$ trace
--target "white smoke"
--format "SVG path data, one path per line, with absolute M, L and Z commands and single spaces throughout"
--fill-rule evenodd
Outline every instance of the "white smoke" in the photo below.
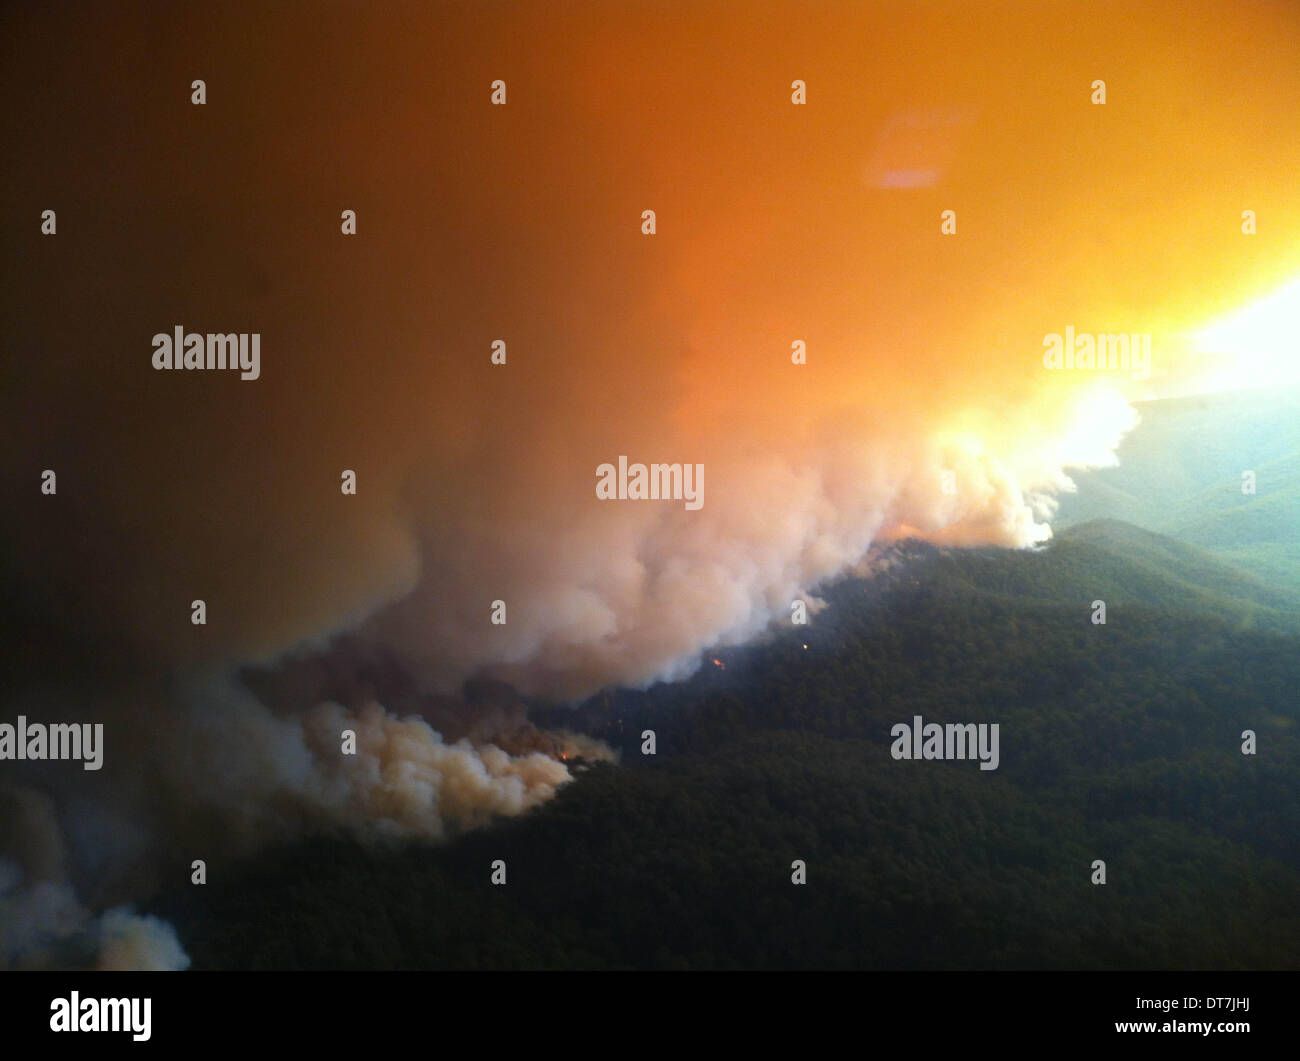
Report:
M 183 970 L 191 964 L 171 926 L 156 918 L 136 915 L 129 907 L 112 908 L 97 917 L 80 902 L 71 884 L 61 881 L 26 881 L 23 870 L 10 860 L 0 860 L 0 970 L 24 970 L 90 968 L 105 970 Z
M 158 767 L 181 801 L 201 813 L 216 813 L 223 822 L 222 850 L 250 850 L 268 842 L 313 832 L 342 830 L 358 838 L 440 838 L 489 823 L 494 817 L 519 815 L 545 801 L 573 778 L 563 760 L 538 750 L 512 755 L 490 739 L 463 738 L 450 742 L 423 717 L 398 717 L 373 700 L 351 709 L 334 702 L 320 703 L 300 714 L 277 714 L 228 674 L 214 674 L 186 691 L 186 707 L 164 744 Z M 582 753 L 589 758 L 612 758 L 612 751 L 588 740 Z M 173 750 L 187 748 L 184 758 L 172 758 Z

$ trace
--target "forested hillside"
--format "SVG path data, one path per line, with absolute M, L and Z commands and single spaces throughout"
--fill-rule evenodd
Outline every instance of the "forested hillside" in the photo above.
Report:
M 1247 391 L 1138 404 L 1140 424 L 1124 438 L 1117 453 L 1118 467 L 1072 471 L 1079 492 L 1064 497 L 1052 525 L 1058 529 L 1101 518 L 1119 519 L 1201 547 L 1267 581 L 1300 593 L 1300 393 L 1293 388 L 1269 392 Z M 1243 475 L 1251 474 L 1253 493 L 1243 492 Z
M 872 579 L 848 579 L 821 591 L 829 606 L 804 626 L 719 657 L 688 682 L 600 696 L 577 708 L 538 705 L 535 717 L 596 733 L 622 749 L 621 765 L 594 764 L 538 811 L 443 846 L 368 851 L 329 837 L 215 874 L 207 888 L 179 890 L 168 899 L 197 967 L 788 967 L 957 968 L 1064 967 L 1191 968 L 1292 967 L 1300 963 L 1300 735 L 1297 731 L 1300 646 L 1293 601 L 1261 583 L 1233 581 L 1219 562 L 1128 526 L 1108 524 L 1079 529 L 1039 551 L 945 551 L 906 542 Z M 917 715 L 934 722 L 999 723 L 1002 761 L 995 772 L 969 762 L 894 761 L 889 727 Z M 489 883 L 492 860 L 507 861 L 507 885 Z M 791 884 L 792 860 L 806 860 L 808 885 Z M 1091 623 L 1093 599 L 1107 601 L 1107 624 Z M 1242 755 L 1242 732 L 1256 731 L 1258 755 Z M 657 755 L 640 754 L 645 729 L 656 731 Z M 1107 884 L 1090 883 L 1093 860 L 1106 861 Z

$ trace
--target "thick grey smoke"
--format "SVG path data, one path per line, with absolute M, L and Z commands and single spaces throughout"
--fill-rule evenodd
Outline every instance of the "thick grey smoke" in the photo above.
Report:
M 441 509 L 411 527 L 420 563 L 411 590 L 354 629 L 354 637 L 394 653 L 426 681 L 450 690 L 475 674 L 488 673 L 528 692 L 575 698 L 612 684 L 640 684 L 683 677 L 697 666 L 705 649 L 747 641 L 775 621 L 789 620 L 791 603 L 857 561 L 877 539 L 915 535 L 950 544 L 1027 545 L 1047 538 L 1053 493 L 1068 488 L 1065 466 L 1103 463 L 1135 418 L 1120 394 L 1101 388 L 1089 390 L 1048 429 L 1020 415 L 985 428 L 974 440 L 950 437 L 921 410 L 843 419 L 830 431 L 805 432 L 796 413 L 782 422 L 762 423 L 751 410 L 722 442 L 691 431 L 676 432 L 658 451 L 700 459 L 707 471 L 704 506 L 693 512 L 680 503 L 599 502 L 593 495 L 595 462 L 567 466 L 579 489 L 563 486 L 564 509 L 540 496 L 556 482 L 538 469 L 538 487 L 511 493 L 512 504 L 530 516 L 521 526 L 505 512 L 486 534 L 475 512 L 458 519 Z M 502 600 L 508 610 L 504 626 L 489 623 L 491 601 Z M 455 565 L 439 562 L 449 552 Z
M 315 831 L 341 828 L 360 838 L 444 838 L 450 833 L 487 824 L 496 816 L 516 816 L 548 799 L 573 776 L 560 758 L 572 737 L 542 734 L 520 719 L 485 738 L 466 735 L 449 740 L 422 716 L 399 717 L 371 699 L 350 707 L 334 702 L 317 703 L 304 712 L 277 714 L 228 675 L 214 675 L 186 690 L 184 709 L 174 715 L 179 724 L 168 733 L 155 768 L 194 812 L 219 812 L 223 835 L 218 849 L 252 849 L 272 839 L 286 839 Z M 609 750 L 593 742 L 585 751 L 588 758 L 613 758 Z M 172 761 L 169 754 L 179 747 L 190 751 Z M 350 739 L 356 753 L 343 747 Z M 531 738 L 536 747 L 522 748 Z

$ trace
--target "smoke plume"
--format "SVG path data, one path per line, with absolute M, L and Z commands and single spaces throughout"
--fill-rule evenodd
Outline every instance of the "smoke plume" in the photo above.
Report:
M 97 939 L 93 964 L 184 965 L 166 927 L 107 908 L 186 878 L 189 864 L 331 828 L 374 838 L 441 838 L 538 805 L 572 777 L 559 752 L 570 738 L 529 727 L 521 696 L 570 697 L 689 674 L 707 648 L 750 640 L 881 541 L 915 535 L 948 545 L 1041 542 L 1071 467 L 1105 464 L 1133 420 L 1130 399 L 1183 386 L 1196 373 L 1183 333 L 1300 267 L 1297 18 L 1275 6 L 1089 5 L 1083 21 L 1044 5 L 747 4 L 648 5 L 410 4 L 359 13 L 352 5 L 281 5 L 261 13 L 164 6 L 7 11 L 5 46 L 0 241 L 11 275 L 0 294 L 6 339 L 3 592 L 9 716 L 106 723 L 106 768 L 93 776 L 69 764 L 0 764 L 0 781 L 27 810 L 7 838 L 5 962 L 39 964 L 56 941 Z M 175 329 L 261 335 L 260 375 L 153 369 L 151 336 Z M 1044 336 L 1066 330 L 1153 336 L 1150 374 L 1045 369 Z M 597 498 L 597 467 L 619 461 L 703 465 L 704 505 Z M 1238 227 L 1243 201 L 1268 221 L 1248 240 Z M 43 209 L 57 211 L 57 236 L 38 234 Z

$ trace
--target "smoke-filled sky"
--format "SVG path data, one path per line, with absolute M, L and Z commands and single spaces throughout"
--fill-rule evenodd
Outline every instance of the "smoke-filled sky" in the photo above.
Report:
M 7 715 L 110 721 L 102 778 L 0 763 L 0 783 L 50 803 L 73 852 L 51 879 L 178 843 L 181 817 L 211 844 L 329 821 L 369 821 L 380 831 L 441 835 L 444 822 L 526 809 L 569 777 L 562 763 L 357 706 L 323 703 L 294 714 L 258 700 L 234 675 L 242 664 L 302 665 L 348 636 L 349 652 L 392 660 L 422 693 L 455 699 L 471 677 L 561 698 L 688 673 L 704 648 L 750 639 L 878 539 L 913 534 L 956 544 L 1042 541 L 1069 466 L 1105 463 L 1133 417 L 1129 399 L 1273 381 L 1241 351 L 1195 343 L 1196 331 L 1274 292 L 1300 273 L 1299 13 L 1290 4 L 843 4 L 601 3 L 277 4 L 264 11 L 171 4 L 19 6 L 0 15 L 4 380 L 4 590 L 13 694 Z M 260 374 L 153 370 L 153 335 L 186 331 L 260 333 Z M 597 466 L 619 459 L 704 465 L 704 503 L 598 500 Z M 1067 331 L 1150 335 L 1150 373 L 1045 369 L 1044 337 Z M 351 711 L 371 766 L 341 767 L 330 748 Z M 379 784 L 389 766 L 419 791 Z M 42 470 L 57 471 L 57 495 L 41 494 Z M 206 601 L 207 625 L 191 624 L 191 600 Z M 356 496 L 339 491 L 343 469 L 357 472 Z M 56 211 L 57 234 L 41 234 L 41 211 Z

